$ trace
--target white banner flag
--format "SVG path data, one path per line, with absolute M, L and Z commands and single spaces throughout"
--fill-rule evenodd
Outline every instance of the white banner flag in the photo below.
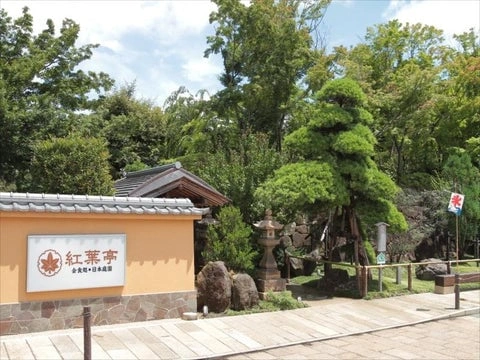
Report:
M 448 207 L 448 211 L 455 213 L 458 217 L 461 213 L 461 212 L 464 200 L 464 195 L 456 193 L 452 193 L 450 199 Z

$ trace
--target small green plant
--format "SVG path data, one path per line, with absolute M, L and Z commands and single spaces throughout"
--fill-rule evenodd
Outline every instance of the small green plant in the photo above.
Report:
M 274 309 L 281 310 L 288 310 L 306 307 L 306 304 L 292 297 L 292 291 L 275 292 L 269 291 L 266 296 L 266 300 L 263 300 L 264 306 L 268 306 L 271 305 Z
M 277 292 L 269 291 L 266 296 L 266 300 L 260 300 L 258 305 L 246 310 L 237 311 L 229 309 L 223 314 L 227 316 L 232 316 L 250 314 L 257 313 L 278 311 L 309 307 L 306 303 L 299 301 L 292 297 L 292 292 L 290 291 Z
M 257 251 L 253 247 L 251 238 L 252 230 L 248 225 L 243 222 L 241 213 L 238 208 L 232 206 L 228 206 L 221 209 L 217 218 L 219 222 L 217 225 L 210 226 L 207 231 L 207 245 L 202 254 L 206 261 L 223 261 L 229 269 L 238 272 L 249 272 L 255 268 L 254 260 L 257 255 Z

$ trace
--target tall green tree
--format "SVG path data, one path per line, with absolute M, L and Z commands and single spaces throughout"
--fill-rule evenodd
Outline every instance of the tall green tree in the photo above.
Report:
M 108 148 L 111 155 L 112 176 L 118 178 L 123 170 L 129 165 L 136 163 L 152 167 L 161 163 L 167 156 L 165 148 L 166 142 L 166 118 L 162 109 L 147 100 L 140 100 L 135 98 L 135 83 L 124 86 L 104 98 L 101 105 L 97 109 L 95 116 L 101 127 L 100 133 L 108 142 Z
M 32 155 L 32 148 L 35 141 L 48 138 L 48 136 L 64 136 L 77 127 L 82 118 L 78 112 L 95 108 L 95 100 L 90 97 L 91 93 L 102 94 L 112 86 L 113 82 L 108 75 L 101 73 L 87 72 L 78 68 L 82 62 L 91 58 L 93 50 L 99 45 L 74 46 L 80 30 L 79 25 L 69 19 L 65 19 L 57 36 L 52 20 L 48 20 L 45 29 L 38 35 L 33 34 L 33 19 L 26 7 L 21 16 L 13 21 L 4 9 L 0 9 L 0 126 L 2 130 L 0 136 L 0 178 L 7 183 L 15 183 L 18 190 L 29 190 L 30 184 L 29 168 Z
M 441 81 L 444 68 L 443 61 L 449 51 L 443 44 L 442 31 L 430 26 L 419 24 L 402 24 L 397 19 L 384 24 L 380 24 L 367 29 L 365 42 L 349 50 L 342 48 L 337 49 L 338 62 L 344 74 L 356 80 L 368 95 L 368 108 L 372 110 L 375 119 L 374 130 L 379 141 L 376 147 L 378 161 L 381 167 L 391 175 L 399 185 L 412 185 L 412 175 L 419 173 L 432 175 L 441 168 L 441 157 L 438 151 L 439 145 L 435 137 L 435 125 L 437 120 L 434 115 L 435 106 L 440 97 L 437 85 Z M 425 185 L 427 180 L 416 184 Z
M 465 195 L 465 198 L 461 214 L 456 220 L 454 214 L 450 213 L 449 220 L 449 226 L 451 234 L 456 234 L 457 231 L 455 222 L 458 220 L 459 225 L 458 229 L 459 245 L 458 253 L 460 258 L 463 258 L 467 246 L 475 240 L 480 233 L 480 169 L 473 164 L 469 154 L 462 149 L 457 148 L 447 159 L 441 173 L 443 180 L 440 184 L 442 190 L 449 189 L 453 192 L 457 192 Z
M 233 127 L 219 118 L 213 110 L 206 91 L 201 91 L 194 95 L 189 92 L 186 88 L 180 87 L 177 91 L 173 92 L 167 99 L 164 105 L 164 109 L 166 120 L 166 140 L 165 149 L 167 158 L 173 158 L 184 157 L 185 163 L 198 161 L 198 158 L 202 158 L 204 154 L 214 153 L 220 149 L 225 149 L 234 147 L 234 138 Z
M 271 207 L 275 213 L 294 210 L 316 216 L 334 209 L 339 219 L 346 219 L 345 226 L 337 230 L 350 234 L 349 238 L 361 241 L 366 229 L 373 227 L 375 223 L 382 221 L 389 223 L 393 232 L 405 231 L 407 225 L 403 215 L 395 208 L 394 201 L 398 189 L 390 177 L 378 169 L 373 159 L 376 140 L 370 128 L 374 118 L 363 108 L 367 98 L 357 83 L 347 78 L 329 81 L 317 95 L 316 112 L 307 125 L 291 133 L 285 140 L 285 145 L 292 154 L 292 162 L 282 167 L 256 191 L 256 198 L 267 207 Z M 356 261 L 360 261 L 357 253 Z
M 311 27 L 316 19 L 321 19 L 324 11 L 330 1 L 272 0 L 254 0 L 247 6 L 239 0 L 214 0 L 219 9 L 210 15 L 210 22 L 216 24 L 216 34 L 207 38 L 208 46 L 204 55 L 221 54 L 224 65 L 224 72 L 221 76 L 221 81 L 225 88 L 215 96 L 215 108 L 220 117 L 234 122 L 240 137 L 250 131 L 267 133 L 277 150 L 281 150 L 284 129 L 291 105 L 291 96 L 295 93 L 298 82 L 304 77 L 307 70 L 313 61 Z
M 460 50 L 452 50 L 445 62 L 445 72 L 443 81 L 439 85 L 439 91 L 442 95 L 436 103 L 435 110 L 436 125 L 434 134 L 439 144 L 439 151 L 443 159 L 448 159 L 452 149 L 465 149 L 469 154 L 474 165 L 480 168 L 480 58 L 480 43 L 479 36 L 472 29 L 468 32 L 455 36 L 460 45 Z

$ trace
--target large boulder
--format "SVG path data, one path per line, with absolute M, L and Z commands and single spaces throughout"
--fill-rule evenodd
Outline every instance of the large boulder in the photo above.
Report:
M 347 283 L 349 280 L 349 275 L 347 270 L 343 269 L 332 268 L 334 269 L 329 269 L 327 274 L 328 280 L 332 283 L 336 285 L 343 284 Z
M 430 262 L 431 264 L 420 265 L 416 267 L 415 273 L 417 278 L 421 280 L 434 280 L 436 275 L 444 275 L 448 274 L 447 264 L 443 264 L 441 260 L 433 258 L 422 260 L 422 262 Z
M 232 298 L 232 309 L 239 311 L 240 310 L 250 309 L 251 308 L 259 303 L 259 298 L 258 291 L 256 287 L 255 283 L 252 277 L 247 274 L 242 273 L 233 275 Z
M 232 290 L 232 281 L 229 273 L 223 261 L 208 262 L 199 273 L 197 276 L 197 281 L 196 285 L 197 289 L 197 310 L 201 311 L 204 305 L 208 306 L 210 312 L 221 313 L 228 309 L 230 307 Z
M 324 288 L 328 291 L 334 291 L 335 289 L 344 287 L 348 283 L 350 278 L 347 270 L 343 269 L 331 268 L 325 271 L 324 277 L 320 281 L 319 286 Z

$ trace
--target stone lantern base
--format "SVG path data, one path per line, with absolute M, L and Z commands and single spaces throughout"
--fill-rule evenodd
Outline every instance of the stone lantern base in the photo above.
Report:
M 268 269 L 257 269 L 257 274 L 256 284 L 260 299 L 265 300 L 267 296 L 268 292 L 281 292 L 286 291 L 286 279 L 280 278 L 280 271 L 276 270 Z

